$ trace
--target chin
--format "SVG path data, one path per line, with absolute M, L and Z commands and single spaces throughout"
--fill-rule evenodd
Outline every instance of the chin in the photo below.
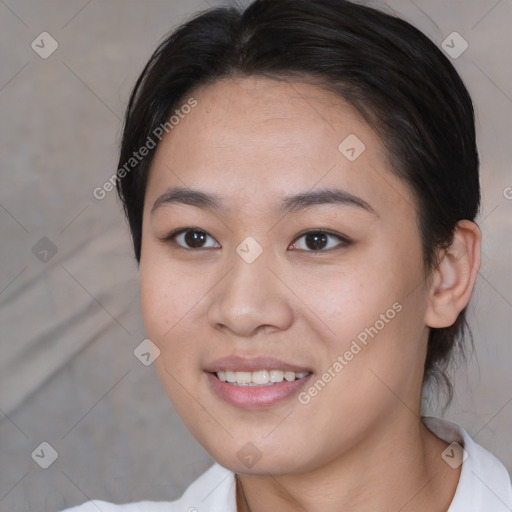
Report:
M 302 466 L 301 462 L 297 460 L 297 456 L 293 455 L 286 457 L 280 457 L 275 453 L 269 457 L 265 457 L 264 452 L 258 452 L 252 447 L 245 446 L 227 458 L 225 452 L 222 456 L 209 452 L 213 459 L 222 466 L 238 474 L 258 476 L 279 476 L 297 473 L 301 473 L 313 468 L 312 467 Z M 254 459 L 249 459 L 251 453 Z

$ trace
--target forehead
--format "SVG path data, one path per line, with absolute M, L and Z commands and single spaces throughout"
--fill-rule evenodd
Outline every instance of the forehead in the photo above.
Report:
M 312 189 L 317 186 L 328 187 L 342 187 L 351 193 L 379 200 L 394 199 L 397 194 L 410 201 L 407 188 L 387 169 L 387 155 L 378 136 L 353 107 L 340 97 L 315 85 L 295 82 L 284 82 L 261 77 L 222 80 L 200 88 L 190 94 L 198 103 L 162 140 L 153 161 L 147 192 L 150 196 L 172 185 L 201 187 L 224 197 L 231 197 L 241 205 Z
M 234 79 L 223 79 L 212 85 L 204 86 L 193 93 L 198 102 L 198 107 L 185 120 L 189 130 L 181 130 L 181 142 L 200 125 L 201 129 L 195 133 L 196 140 L 207 146 L 214 144 L 216 148 L 230 147 L 230 143 L 244 141 L 239 152 L 267 148 L 272 148 L 276 150 L 271 156 L 278 157 L 280 148 L 289 150 L 293 149 L 295 154 L 310 153 L 312 157 L 319 158 L 315 150 L 320 144 L 337 150 L 337 138 L 346 131 L 356 132 L 369 143 L 380 146 L 380 141 L 352 106 L 340 97 L 315 85 L 285 81 L 280 81 L 262 77 L 249 77 Z M 297 147 L 294 141 L 300 141 L 301 145 Z
M 320 105 L 335 114 L 332 109 L 336 107 L 342 108 L 346 114 L 358 118 L 357 114 L 345 100 L 332 92 L 311 83 L 295 81 L 288 79 L 273 79 L 261 76 L 223 78 L 210 85 L 202 86 L 195 90 L 194 94 L 196 98 L 201 98 L 204 108 L 211 110 L 219 109 L 230 115 L 249 114 L 257 121 L 273 119 L 291 120 L 298 116 L 304 116 L 331 125 L 335 115 L 328 115 L 324 112 L 318 112 L 318 106 Z

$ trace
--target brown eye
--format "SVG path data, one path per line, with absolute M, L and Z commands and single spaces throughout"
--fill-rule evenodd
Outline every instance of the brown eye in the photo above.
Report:
M 198 231 L 188 231 L 184 233 L 184 240 L 187 245 L 194 248 L 202 247 L 205 242 L 207 237 L 206 233 Z
M 186 249 L 195 249 L 216 248 L 220 246 L 212 237 L 205 232 L 201 230 L 193 228 L 187 228 L 178 230 L 171 233 L 162 240 L 166 242 L 172 242 Z
M 328 236 L 323 233 L 309 233 L 305 236 L 305 240 L 306 246 L 310 249 L 315 250 L 319 250 L 325 248 L 327 244 L 328 240 Z
M 351 243 L 348 239 L 339 235 L 323 231 L 311 231 L 302 234 L 292 246 L 293 248 L 310 252 L 326 252 L 326 250 L 335 249 L 341 247 L 347 246 Z M 300 239 L 304 239 L 304 243 L 297 243 Z M 338 243 L 335 242 L 336 239 Z

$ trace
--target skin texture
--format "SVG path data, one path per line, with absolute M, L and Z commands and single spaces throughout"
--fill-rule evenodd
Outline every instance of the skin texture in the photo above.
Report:
M 407 186 L 390 172 L 382 143 L 377 135 L 344 100 L 311 84 L 280 82 L 261 77 L 226 79 L 193 92 L 198 104 L 160 143 L 151 168 L 145 200 L 140 277 L 140 296 L 146 334 L 162 351 L 154 363 L 162 383 L 175 408 L 192 434 L 218 463 L 236 472 L 238 511 L 294 510 L 323 511 L 447 511 L 461 473 L 445 464 L 440 455 L 448 445 L 426 429 L 420 421 L 420 397 L 429 326 L 450 326 L 469 300 L 480 263 L 480 232 L 475 224 L 462 220 L 456 231 L 454 249 L 444 256 L 438 270 L 425 279 L 414 197 Z M 315 382 L 348 348 L 357 335 L 376 322 L 396 302 L 403 308 L 306 406 L 295 396 L 259 410 L 240 409 L 223 401 L 211 390 L 203 369 L 218 357 L 237 355 L 251 357 L 266 355 L 313 369 Z M 368 202 L 375 213 L 349 205 L 319 205 L 284 215 L 276 210 L 284 196 L 331 187 L 342 189 Z M 151 212 L 157 198 L 176 185 L 222 196 L 227 211 L 215 211 L 184 204 L 163 204 Z M 161 240 L 177 228 L 198 228 L 208 234 L 204 249 L 187 248 L 183 235 L 168 241 Z M 326 248 L 314 251 L 301 232 L 318 228 L 350 239 L 350 245 L 331 237 Z M 355 161 L 349 161 L 337 147 L 349 134 L 355 134 L 367 147 Z M 264 252 L 252 263 L 245 262 L 235 250 L 248 235 L 257 240 Z M 260 451 L 261 459 L 249 469 L 236 454 L 249 441 Z

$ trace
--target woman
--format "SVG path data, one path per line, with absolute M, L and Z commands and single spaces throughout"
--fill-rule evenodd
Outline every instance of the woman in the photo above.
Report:
M 72 510 L 133 511 L 378 511 L 501 512 L 512 508 L 510 477 L 499 460 L 473 441 L 461 427 L 441 419 L 421 417 L 421 395 L 431 383 L 452 392 L 446 376 L 447 363 L 464 335 L 466 309 L 480 265 L 481 232 L 475 222 L 480 196 L 473 106 L 467 90 L 448 58 L 424 35 L 405 21 L 344 0 L 255 0 L 247 9 L 223 8 L 207 10 L 180 27 L 157 48 L 134 88 L 126 114 L 117 183 L 132 233 L 136 258 L 140 265 L 140 297 L 148 344 L 163 386 L 188 429 L 217 462 L 174 503 L 141 503 L 121 506 L 95 501 Z

